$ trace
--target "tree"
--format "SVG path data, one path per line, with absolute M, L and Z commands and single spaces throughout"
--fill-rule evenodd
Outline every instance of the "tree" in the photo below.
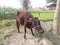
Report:
M 24 9 L 24 10 L 28 10 L 29 8 L 30 1 L 28 0 L 24 0 L 22 1 L 22 5 Z
M 57 0 L 57 5 L 54 18 L 53 25 L 53 33 L 56 34 L 60 33 L 60 0 Z

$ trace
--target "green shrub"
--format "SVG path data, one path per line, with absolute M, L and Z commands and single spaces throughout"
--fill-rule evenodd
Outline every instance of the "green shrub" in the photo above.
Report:
M 13 25 L 14 21 L 8 20 L 2 20 L 4 21 L 0 21 L 0 28 L 5 27 L 7 27 Z

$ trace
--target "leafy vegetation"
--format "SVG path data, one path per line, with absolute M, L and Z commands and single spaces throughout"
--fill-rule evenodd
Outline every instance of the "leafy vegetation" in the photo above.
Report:
M 3 20 L 1 21 L 0 22 L 0 43 L 7 37 L 10 35 L 12 34 L 10 33 L 14 30 L 15 24 L 15 22 L 11 20 Z
M 15 17 L 14 13 L 18 10 L 17 9 L 9 8 L 0 8 L 0 20 L 7 19 L 14 19 L 14 15 Z
M 15 14 L 14 16 L 15 12 L 19 9 L 7 8 L 0 8 L 0 20 L 6 19 L 7 20 L 15 19 Z M 40 12 L 40 17 L 38 13 L 39 12 L 34 12 L 36 13 L 32 12 L 32 14 L 34 17 L 43 18 L 53 18 L 54 16 L 54 12 Z

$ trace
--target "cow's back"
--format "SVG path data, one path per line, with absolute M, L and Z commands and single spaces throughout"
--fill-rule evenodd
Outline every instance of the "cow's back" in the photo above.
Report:
M 32 18 L 32 17 L 31 13 L 27 12 L 19 12 L 21 13 L 17 12 L 16 17 L 16 21 L 20 23 L 22 25 L 23 25 L 26 19 Z

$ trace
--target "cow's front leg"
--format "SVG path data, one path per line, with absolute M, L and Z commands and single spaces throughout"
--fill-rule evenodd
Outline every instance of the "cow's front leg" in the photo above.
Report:
M 19 26 L 20 28 L 20 23 L 16 22 L 16 26 L 17 26 L 18 33 L 20 33 Z
M 24 33 L 25 31 L 24 35 L 25 40 L 26 38 L 26 27 L 24 27 Z

